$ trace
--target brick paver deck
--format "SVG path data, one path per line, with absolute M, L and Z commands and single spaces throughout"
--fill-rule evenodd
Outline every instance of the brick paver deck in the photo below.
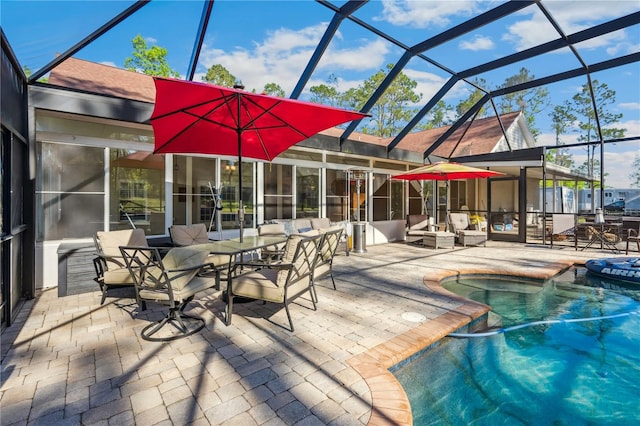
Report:
M 399 243 L 367 247 L 367 253 L 336 256 L 334 267 L 337 290 L 332 289 L 330 279 L 319 281 L 317 312 L 307 300 L 300 299 L 290 307 L 296 330 L 293 334 L 279 325 L 287 325 L 285 312 L 279 306 L 257 302 L 235 305 L 233 323 L 229 328 L 222 323 L 224 304 L 213 289 L 190 304 L 191 311 L 206 318 L 207 327 L 191 337 L 168 343 L 154 343 L 141 340 L 140 330 L 163 311 L 161 307 L 150 305 L 147 311 L 138 314 L 133 300 L 110 298 L 100 307 L 100 293 L 96 292 L 58 298 L 56 289 L 46 289 L 25 305 L 14 324 L 2 333 L 2 384 L 0 390 L 0 421 L 1 425 L 26 424 L 119 424 L 300 425 L 411 424 L 411 412 L 405 393 L 386 369 L 487 311 L 484 306 L 469 302 L 439 290 L 437 281 L 446 276 L 490 271 L 548 277 L 576 262 L 609 254 L 491 242 L 485 247 L 438 249 L 421 248 Z M 428 320 L 418 324 L 402 318 L 407 311 L 423 314 Z

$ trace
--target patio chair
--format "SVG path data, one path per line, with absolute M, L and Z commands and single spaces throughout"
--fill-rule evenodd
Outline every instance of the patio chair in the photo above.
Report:
M 279 261 L 284 253 L 285 243 L 275 245 L 263 248 L 260 253 L 261 260 L 268 263 Z M 286 236 L 285 224 L 280 223 L 275 223 L 271 224 L 263 224 L 258 227 L 258 236 Z
M 627 231 L 626 249 L 626 253 L 628 256 L 629 252 L 629 248 L 630 242 L 635 242 L 637 245 L 638 252 L 640 252 L 640 224 L 637 231 L 633 229 L 629 228 Z
M 96 256 L 93 260 L 94 267 L 96 274 L 95 280 L 98 284 L 102 292 L 101 305 L 105 302 L 109 290 L 118 288 L 129 287 L 134 288 L 134 282 L 126 266 L 121 254 L 119 247 L 132 245 L 139 246 L 148 246 L 144 230 L 138 228 L 113 231 L 99 231 L 94 234 L 94 242 L 96 250 Z
M 448 215 L 449 225 L 452 231 L 456 236 L 455 238 L 465 247 L 468 245 L 482 245 L 486 246 L 487 235 L 485 231 L 472 229 L 472 227 L 469 214 L 465 213 L 449 213 Z
M 342 228 L 337 226 L 321 231 L 318 249 L 312 276 L 312 294 L 317 303 L 317 295 L 315 289 L 315 281 L 328 275 L 331 279 L 334 290 L 337 290 L 332 269 L 333 259 L 340 243 L 343 232 Z
M 406 217 L 406 227 L 405 231 L 406 237 L 406 242 L 411 243 L 419 241 L 421 244 L 423 239 L 425 231 L 426 232 L 432 231 L 432 226 L 428 215 L 420 214 L 408 214 Z
M 577 239 L 578 237 L 576 233 L 576 218 L 574 214 L 552 214 L 551 232 L 550 239 L 550 245 L 552 249 L 554 241 L 565 241 L 571 237 L 574 238 L 574 242 L 577 250 Z
M 212 241 L 209 237 L 205 223 L 198 223 L 189 225 L 173 225 L 169 227 L 169 233 L 173 246 L 180 247 L 192 246 L 198 244 L 205 244 Z M 229 256 L 217 254 L 210 254 L 207 258 L 206 262 L 215 265 L 216 281 L 216 289 L 220 289 L 220 281 L 223 279 L 221 274 L 226 273 L 231 261 Z
M 275 263 L 258 265 L 261 269 L 247 271 L 238 275 L 232 274 L 227 287 L 226 325 L 231 325 L 234 297 L 240 297 L 261 300 L 265 303 L 270 302 L 284 304 L 291 332 L 295 331 L 289 309 L 289 304 L 295 299 L 308 292 L 313 306 L 313 310 L 317 310 L 312 290 L 313 269 L 321 235 L 306 237 L 299 235 L 290 235 L 287 241 L 281 261 Z M 234 271 L 244 266 L 256 267 L 256 264 L 247 264 L 239 263 L 234 266 Z
M 212 287 L 214 283 L 213 275 L 209 274 L 214 265 L 205 262 L 209 252 L 193 247 L 178 247 L 170 249 L 163 258 L 159 249 L 151 247 L 121 246 L 120 250 L 123 258 L 136 287 L 138 298 L 146 309 L 146 302 L 153 302 L 169 306 L 168 312 L 159 320 L 144 327 L 141 332 L 141 336 L 144 340 L 153 341 L 170 341 L 191 335 L 201 330 L 205 325 L 204 319 L 184 312 L 186 306 L 194 297 L 197 293 Z M 172 325 L 177 332 L 164 332 L 157 336 L 155 335 L 167 325 Z

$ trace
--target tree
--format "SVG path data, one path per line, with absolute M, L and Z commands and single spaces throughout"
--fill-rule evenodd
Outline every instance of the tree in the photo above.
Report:
M 561 135 L 565 134 L 568 127 L 574 123 L 577 118 L 572 112 L 568 102 L 565 101 L 564 105 L 556 105 L 553 110 L 549 115 L 552 120 L 552 126 L 555 132 L 556 146 L 556 150 L 550 150 L 547 154 L 547 160 L 552 162 L 560 166 L 570 168 L 574 167 L 574 161 L 568 149 L 558 147 L 564 144 L 561 139 Z
M 584 84 L 579 91 L 574 95 L 570 104 L 570 111 L 574 113 L 579 118 L 578 126 L 580 133 L 577 141 L 584 142 L 596 142 L 600 141 L 593 102 L 591 96 L 591 92 L 588 84 Z M 615 102 L 616 92 L 608 87 L 605 83 L 600 84 L 597 80 L 593 80 L 592 84 L 601 132 L 603 140 L 625 137 L 625 129 L 612 127 L 622 118 L 623 114 L 617 114 L 607 111 L 607 107 Z M 595 150 L 598 145 L 594 144 L 587 148 L 586 170 L 590 176 L 596 176 L 596 169 Z
M 632 164 L 632 172 L 629 176 L 629 178 L 631 182 L 631 187 L 636 187 L 640 188 L 640 155 L 636 154 L 634 158 L 634 160 Z
M 285 92 L 283 88 L 282 90 L 282 87 L 275 83 L 267 83 L 264 87 L 263 94 L 284 98 L 285 96 Z
M 202 81 L 216 85 L 224 87 L 232 88 L 238 81 L 236 77 L 232 74 L 223 66 L 219 64 L 213 64 L 207 71 L 206 75 L 202 77 Z
M 479 78 L 475 78 L 472 82 L 474 89 L 467 98 L 462 100 L 457 104 L 456 108 L 456 112 L 458 116 L 462 116 L 474 106 L 486 93 L 477 87 L 486 87 L 487 83 L 485 79 Z M 486 107 L 482 106 L 479 111 L 477 116 L 480 118 L 485 117 L 487 113 L 486 111 Z
M 541 133 L 535 124 L 535 117 L 546 108 L 550 105 L 548 89 L 540 87 L 526 90 L 519 91 L 507 94 L 501 97 L 500 102 L 500 114 L 518 111 L 522 111 L 527 121 L 528 127 L 535 139 Z M 534 75 L 529 73 L 529 70 L 524 67 L 520 69 L 519 73 L 510 77 L 506 78 L 504 83 L 499 87 L 506 88 L 531 81 L 535 79 Z
M 134 50 L 131 57 L 126 58 L 124 62 L 124 67 L 129 70 L 143 73 L 152 76 L 175 77 L 181 76 L 177 71 L 173 70 L 166 61 L 167 49 L 155 45 L 149 48 L 146 42 L 139 33 L 132 41 Z
M 313 102 L 335 107 L 341 107 L 344 103 L 343 99 L 344 95 L 339 92 L 338 87 L 337 79 L 334 74 L 330 74 L 327 80 L 327 84 L 322 84 L 310 87 L 310 91 L 312 95 L 310 100 Z
M 436 104 L 429 112 L 427 115 L 428 120 L 425 125 L 420 126 L 420 129 L 424 130 L 436 128 L 452 124 L 451 123 L 451 118 L 450 118 L 453 113 L 453 107 L 441 99 Z
M 370 111 L 372 117 L 361 129 L 363 133 L 367 133 L 382 137 L 390 137 L 398 134 L 415 113 L 414 108 L 410 108 L 409 104 L 415 104 L 421 100 L 422 95 L 414 92 L 418 82 L 412 80 L 403 73 L 399 73 Z M 348 90 L 345 94 L 345 102 L 359 111 L 385 78 L 388 72 L 393 68 L 393 64 L 388 64 L 385 70 L 380 70 L 356 88 Z

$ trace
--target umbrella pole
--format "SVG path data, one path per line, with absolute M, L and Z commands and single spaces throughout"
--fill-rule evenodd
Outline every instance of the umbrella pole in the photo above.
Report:
M 244 214 L 243 198 L 242 197 L 242 178 L 243 174 L 242 169 L 242 158 L 241 135 L 241 130 L 239 129 L 237 130 L 238 140 L 238 152 L 239 164 L 238 169 L 239 175 L 238 179 L 239 189 L 239 196 L 238 217 L 240 225 L 240 235 L 239 239 L 242 244 L 243 240 Z
M 449 222 L 449 214 L 450 206 L 449 195 L 450 187 L 449 180 L 447 179 L 445 180 L 446 188 L 446 200 L 445 207 L 446 205 L 445 212 L 445 231 L 448 231 L 449 227 L 448 228 Z

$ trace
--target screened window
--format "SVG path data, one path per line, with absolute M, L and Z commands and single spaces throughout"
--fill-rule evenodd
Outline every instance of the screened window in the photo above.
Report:
M 204 223 L 213 230 L 217 226 L 215 205 L 220 188 L 216 188 L 216 181 L 217 159 L 210 158 L 174 156 L 173 206 L 174 224 L 189 224 Z
M 164 180 L 164 156 L 148 152 L 118 149 L 110 149 L 110 185 L 109 226 L 110 230 L 124 229 L 133 227 L 145 229 L 146 234 L 151 235 L 166 234 L 164 215 L 165 211 Z
M 319 217 L 319 169 L 315 168 L 297 167 L 296 170 L 296 218 Z
M 347 174 L 345 171 L 327 169 L 326 172 L 326 202 L 327 216 L 331 221 L 336 222 L 347 220 L 349 219 L 348 205 Z
M 265 164 L 264 169 L 264 206 L 265 204 L 264 216 L 265 220 L 280 218 L 285 219 L 291 219 L 293 216 L 293 166 L 289 165 L 275 164 Z
M 72 145 L 44 143 L 38 143 L 37 148 L 37 159 L 36 202 L 39 207 L 36 223 L 37 239 L 40 241 L 91 237 L 96 231 L 104 229 L 104 149 L 100 148 Z
M 373 220 L 375 221 L 390 220 L 391 209 L 390 182 L 386 174 L 374 174 L 373 185 Z

